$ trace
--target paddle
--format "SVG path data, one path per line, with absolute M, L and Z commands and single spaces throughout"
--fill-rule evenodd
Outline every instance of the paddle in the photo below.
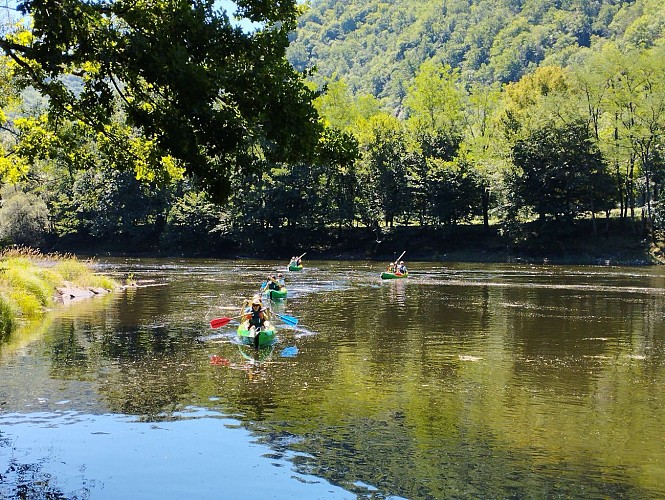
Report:
M 298 319 L 292 316 L 279 314 L 273 311 L 275 315 L 281 319 L 286 323 L 290 325 L 294 326 L 298 324 Z
M 392 273 L 396 275 L 400 275 L 402 274 L 397 271 L 397 265 L 399 261 L 404 255 L 406 251 L 403 251 L 401 255 L 397 258 L 393 265 L 388 267 L 388 268 L 389 273 L 392 266 Z
M 299 255 L 298 259 L 300 259 L 308 252 L 303 253 L 300 257 Z
M 295 346 L 290 346 L 283 349 L 280 355 L 283 357 L 295 357 L 299 351 L 297 347 Z
M 404 255 L 406 251 L 403 251 L 401 255 L 397 258 L 394 264 L 395 269 L 397 265 L 397 264 L 399 261 Z
M 211 328 L 218 328 L 223 326 L 229 323 L 234 318 L 226 317 L 222 317 L 220 318 L 216 318 L 210 321 L 210 324 Z

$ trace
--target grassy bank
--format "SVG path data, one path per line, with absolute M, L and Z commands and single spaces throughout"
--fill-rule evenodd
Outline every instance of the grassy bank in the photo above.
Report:
M 65 285 L 84 289 L 97 288 L 112 290 L 118 287 L 119 283 L 107 277 L 96 274 L 89 262 L 80 261 L 74 257 L 51 254 L 45 255 L 30 249 L 13 249 L 4 251 L 0 255 L 0 331 L 5 334 L 11 330 L 19 318 L 32 318 L 40 315 L 47 309 L 55 305 L 56 289 Z

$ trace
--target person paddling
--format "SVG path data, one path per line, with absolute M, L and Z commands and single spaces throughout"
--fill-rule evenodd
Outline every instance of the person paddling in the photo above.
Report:
M 248 322 L 248 330 L 254 329 L 255 332 L 254 341 L 255 346 L 258 347 L 259 343 L 259 332 L 266 324 L 269 318 L 267 309 L 264 308 L 260 295 L 255 295 L 250 302 L 246 301 L 243 308 L 242 317 L 243 320 Z
M 266 281 L 264 285 L 261 289 L 261 293 L 272 290 L 278 290 L 281 288 L 280 285 L 275 277 L 276 276 L 268 275 L 266 279 Z

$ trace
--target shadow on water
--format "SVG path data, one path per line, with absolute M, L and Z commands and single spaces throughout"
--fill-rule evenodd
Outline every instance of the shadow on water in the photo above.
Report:
M 661 433 L 665 398 L 661 387 L 665 372 L 665 271 L 657 269 L 411 263 L 408 280 L 380 280 L 381 264 L 366 262 L 315 262 L 299 273 L 287 273 L 288 299 L 271 303 L 275 313 L 297 318 L 296 326 L 279 322 L 276 343 L 260 350 L 237 344 L 235 322 L 212 330 L 210 319 L 234 315 L 267 275 L 285 264 L 265 261 L 128 260 L 103 263 L 105 271 L 131 274 L 154 285 L 51 313 L 41 325 L 3 340 L 0 346 L 0 452 L 1 495 L 17 493 L 19 487 L 36 488 L 54 498 L 126 497 L 132 494 L 247 498 L 279 495 L 315 498 L 581 497 L 664 497 L 665 456 Z M 252 491 L 235 486 L 251 470 Z

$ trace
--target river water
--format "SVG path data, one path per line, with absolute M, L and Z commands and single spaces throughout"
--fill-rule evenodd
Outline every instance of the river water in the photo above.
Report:
M 41 322 L 24 325 L 0 342 L 0 498 L 502 498 L 506 497 L 665 498 L 665 268 L 575 267 L 411 262 L 408 279 L 381 281 L 382 262 L 306 261 L 303 272 L 285 272 L 289 298 L 272 304 L 273 313 L 299 320 L 295 327 L 277 318 L 277 344 L 258 351 L 236 343 L 236 321 L 212 330 L 210 319 L 236 316 L 243 299 L 255 293 L 267 274 L 283 270 L 286 263 L 252 260 L 99 260 L 99 271 L 121 278 L 131 277 L 143 286 L 51 311 Z

